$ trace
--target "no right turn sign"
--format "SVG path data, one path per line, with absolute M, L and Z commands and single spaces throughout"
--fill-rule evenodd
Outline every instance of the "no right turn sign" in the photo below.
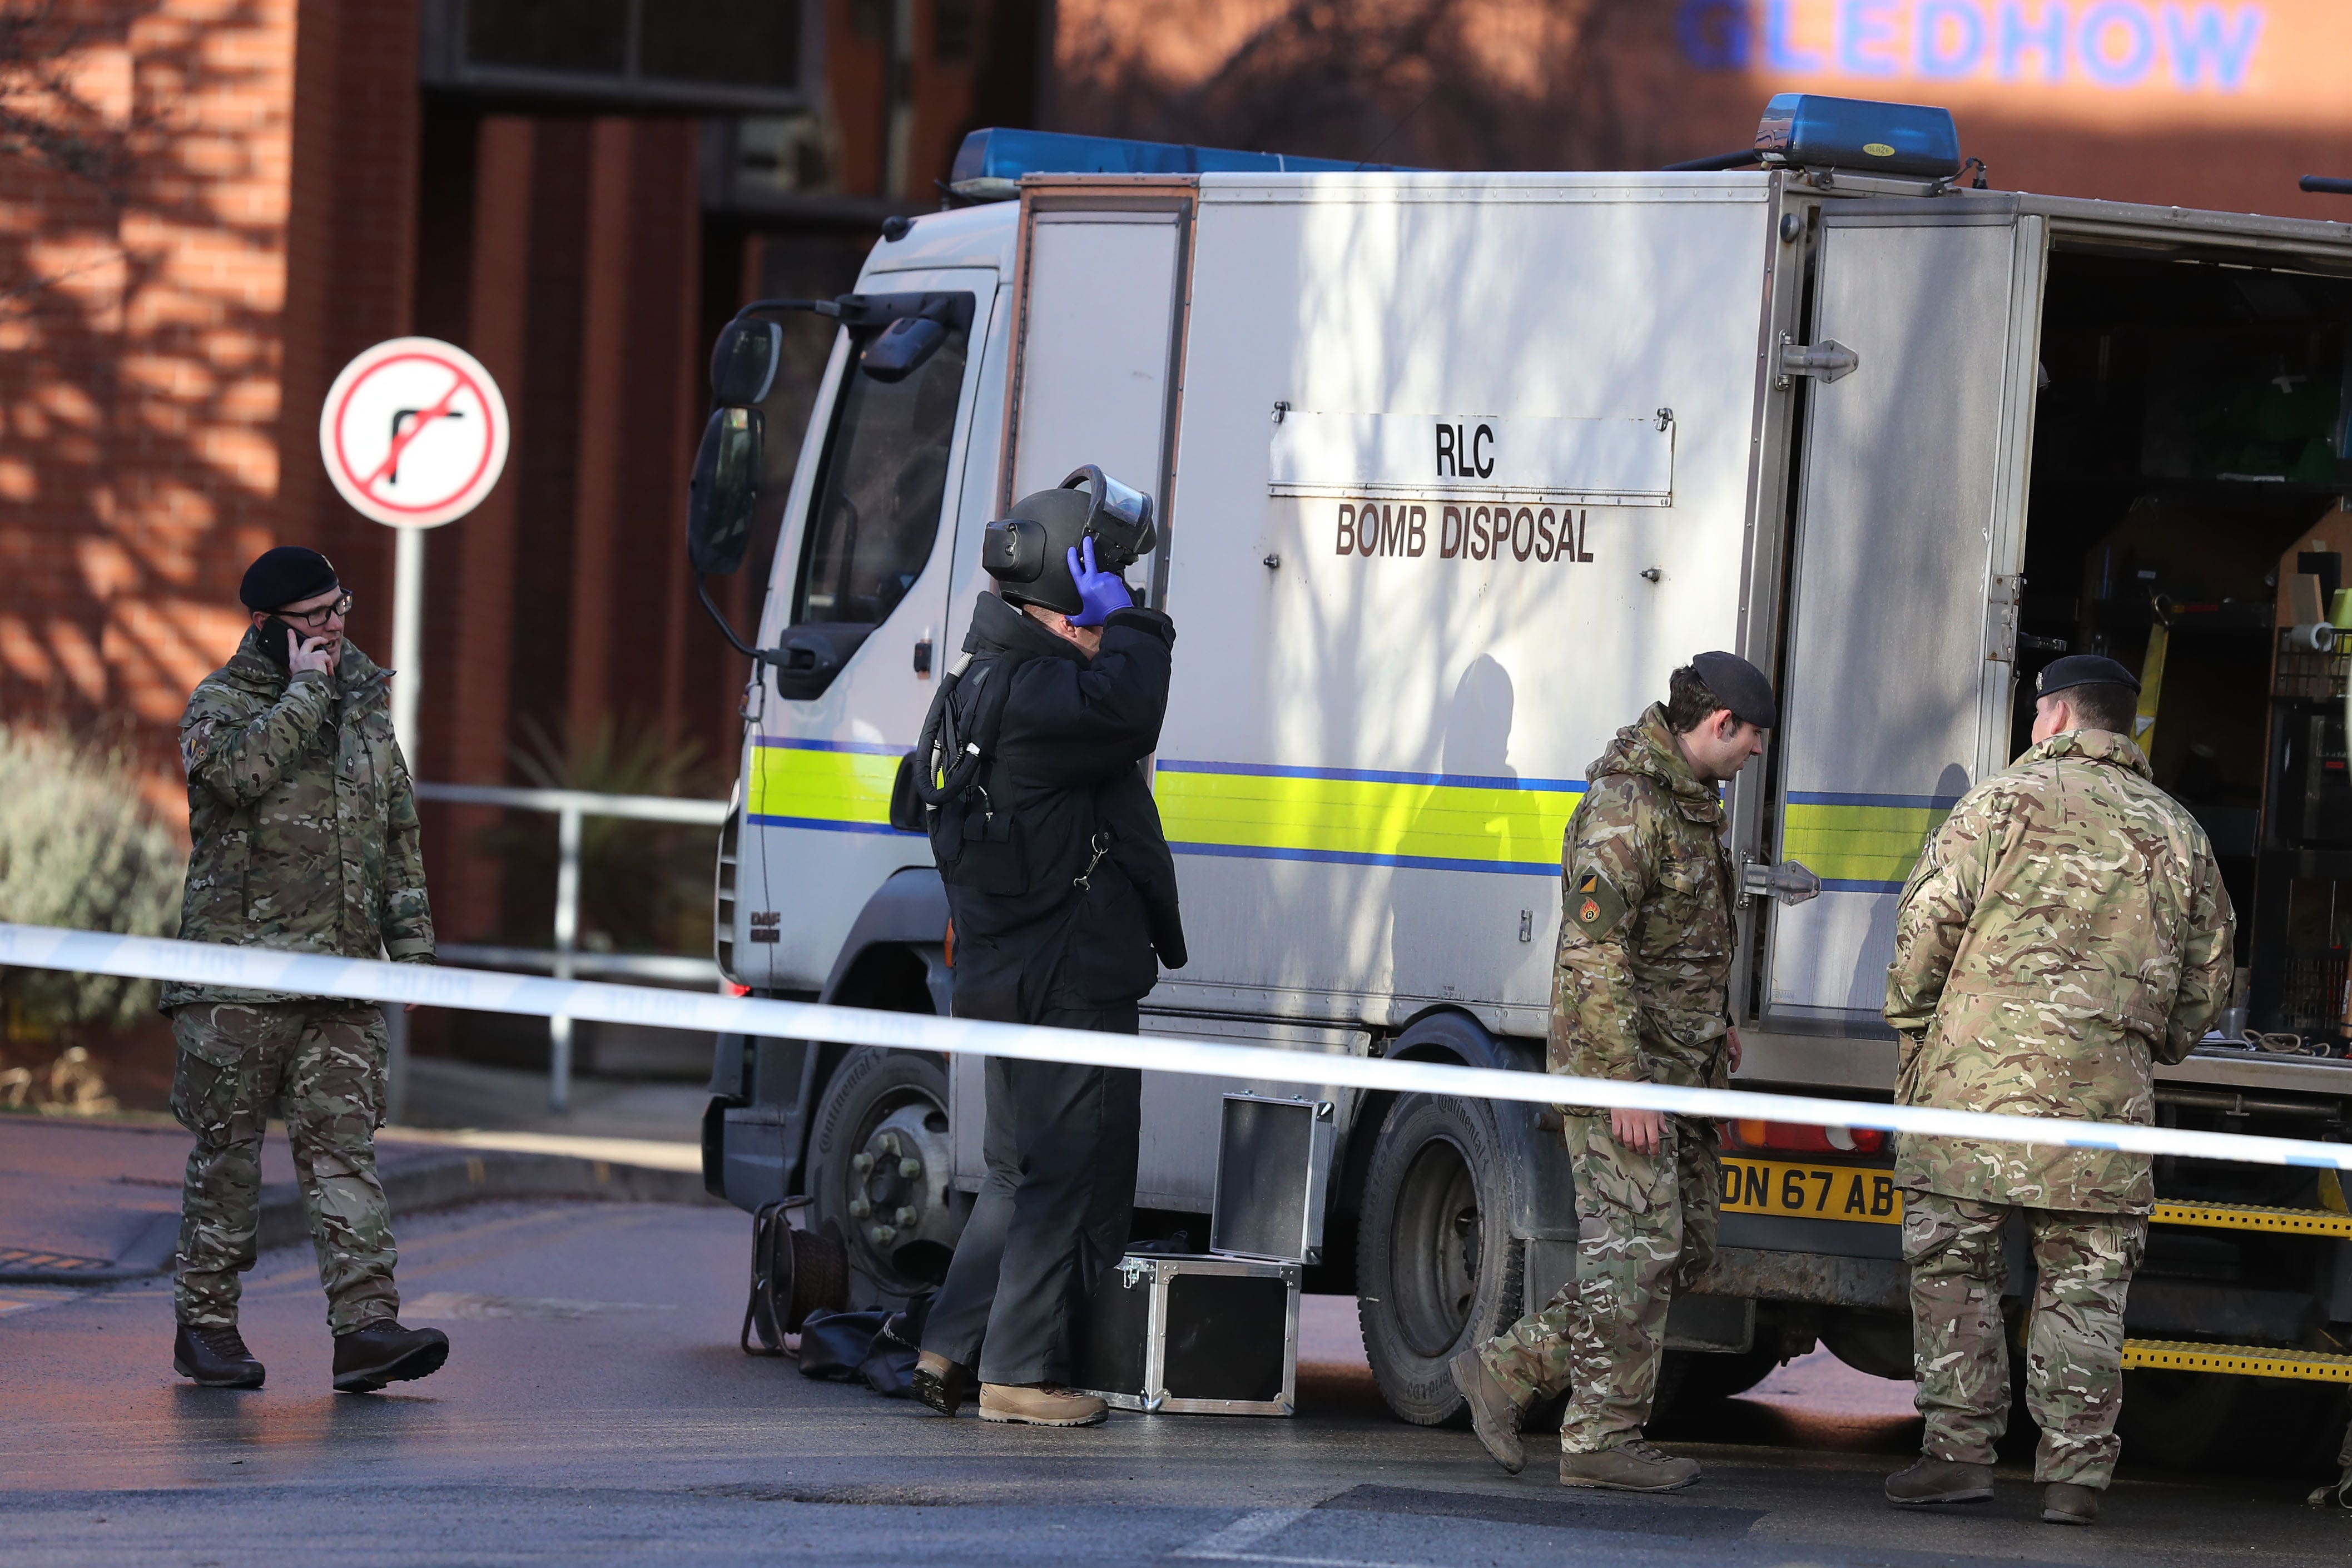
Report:
M 356 510 L 378 522 L 403 528 L 431 528 L 472 511 L 496 484 L 506 458 L 509 435 L 507 410 L 495 383 L 485 368 L 467 352 L 435 339 L 412 337 L 387 341 L 362 353 L 338 375 L 322 409 L 319 437 L 325 466 L 339 492 Z

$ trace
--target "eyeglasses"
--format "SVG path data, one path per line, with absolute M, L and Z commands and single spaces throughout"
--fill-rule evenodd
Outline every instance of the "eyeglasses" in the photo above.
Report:
M 324 628 L 331 618 L 348 616 L 353 602 L 352 595 L 346 591 L 334 602 L 327 605 L 302 612 L 286 611 L 275 612 L 279 618 L 316 630 Z

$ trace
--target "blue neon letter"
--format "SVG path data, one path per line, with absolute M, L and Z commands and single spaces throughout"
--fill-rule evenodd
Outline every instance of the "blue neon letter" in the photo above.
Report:
M 1984 16 L 1976 0 L 1926 0 L 1915 16 L 1917 74 L 1930 79 L 1956 79 L 1972 74 L 1982 65 L 1985 39 Z M 1948 49 L 1941 45 L 1948 23 L 1957 45 Z
M 1738 69 L 1748 64 L 1749 49 L 1748 7 L 1744 0 L 1685 0 L 1677 15 L 1677 34 L 1686 57 L 1692 64 L 1705 69 Z
M 2063 81 L 2065 74 L 2066 6 L 2053 0 L 2043 7 L 2040 26 L 2029 27 L 2025 20 L 2023 0 L 2004 0 L 1999 17 L 1999 75 L 2005 80 L 2019 79 L 2021 58 L 2029 52 L 2038 52 L 2043 57 L 2043 79 L 2053 83 Z
M 1894 26 L 1885 15 L 1892 0 L 1842 0 L 1838 22 L 1838 57 L 1841 69 L 1852 75 L 1890 77 L 1899 71 L 1897 61 L 1880 48 L 1895 39 Z
M 1768 0 L 1766 10 L 1766 56 L 1768 65 L 1774 70 L 1796 73 L 1811 73 L 1821 69 L 1822 62 L 1818 53 L 1795 49 L 1790 41 L 1791 0 Z
M 2224 92 L 2239 91 L 2264 22 L 2263 8 L 2253 5 L 2240 5 L 2225 22 L 2221 5 L 2204 4 L 2196 6 L 2193 22 L 2185 5 L 2168 5 L 2164 17 L 2177 81 L 2186 89 L 2199 88 L 2210 59 L 2213 68 L 2214 85 Z
M 2147 79 L 2155 64 L 2156 38 L 2154 24 L 2141 5 L 2127 0 L 2102 0 L 2086 9 L 2078 31 L 2076 47 L 2084 70 L 2098 84 L 2115 89 L 2134 86 Z M 2111 57 L 2104 46 L 2114 29 L 2122 29 L 2126 47 L 2121 57 Z

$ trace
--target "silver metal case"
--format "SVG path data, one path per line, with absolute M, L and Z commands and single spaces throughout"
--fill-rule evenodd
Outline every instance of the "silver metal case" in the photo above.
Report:
M 1192 1256 L 1131 1254 L 1102 1276 L 1095 1291 L 1076 1383 L 1119 1409 L 1147 1413 L 1287 1416 L 1295 1414 L 1300 1275 L 1297 1263 Z
M 1215 1255 L 1308 1264 L 1321 1262 L 1326 1198 L 1335 1140 L 1333 1102 L 1228 1092 L 1223 1099 L 1216 1179 L 1213 1197 L 1209 1250 Z

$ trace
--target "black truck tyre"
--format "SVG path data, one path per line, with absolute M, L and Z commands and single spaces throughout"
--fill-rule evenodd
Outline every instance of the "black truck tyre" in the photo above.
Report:
M 1383 1399 L 1401 1419 L 1421 1426 L 1466 1423 L 1467 1410 L 1447 1371 L 1452 1356 L 1509 1328 L 1520 1314 L 1526 1248 L 1508 1227 L 1507 1170 L 1492 1110 L 1485 1101 L 1415 1094 L 1399 1098 L 1375 1138 L 1360 1212 L 1358 1273 L 1360 1320 L 1367 1354 Z
M 897 1306 L 941 1279 L 962 1219 L 953 1200 L 949 1079 L 940 1058 L 916 1053 L 858 1047 L 843 1058 L 819 1099 L 807 1159 L 811 1229 L 833 1228 L 845 1246 L 851 1279 L 851 1307 Z

